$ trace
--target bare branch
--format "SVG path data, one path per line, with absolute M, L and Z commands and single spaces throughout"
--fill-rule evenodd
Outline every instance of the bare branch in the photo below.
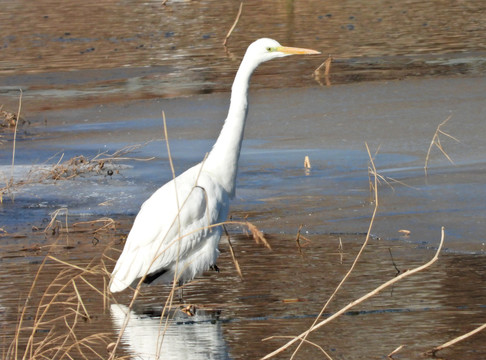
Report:
M 471 336 L 476 334 L 485 329 L 486 329 L 486 323 L 465 334 L 455 338 L 441 345 L 434 348 L 426 353 L 428 355 L 433 355 L 433 356 L 439 351 L 455 344 L 466 339 Z

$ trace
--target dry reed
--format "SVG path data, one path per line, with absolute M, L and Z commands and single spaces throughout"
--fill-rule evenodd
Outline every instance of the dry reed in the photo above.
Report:
M 107 297 L 106 292 L 99 290 L 99 286 L 94 283 L 101 276 L 107 276 L 102 264 L 90 264 L 84 267 L 70 263 L 48 254 L 44 258 L 38 269 L 24 303 L 20 311 L 14 337 L 4 355 L 4 359 L 57 359 L 74 358 L 105 359 L 107 354 L 99 349 L 105 349 L 112 335 L 108 333 L 100 333 L 92 334 L 81 337 L 76 333 L 78 329 L 91 321 L 93 311 L 97 306 L 97 302 L 93 302 L 92 296 L 97 294 L 101 298 Z M 42 290 L 43 285 L 41 279 L 43 273 L 53 269 L 57 270 L 53 280 Z M 85 301 L 81 293 L 90 299 L 89 303 Z
M 44 259 L 38 270 L 20 313 L 14 339 L 7 350 L 5 359 L 38 359 L 47 358 L 56 359 L 81 357 L 86 358 L 115 359 L 122 335 L 128 323 L 128 314 L 115 342 L 111 338 L 111 334 L 99 333 L 80 338 L 76 333 L 81 323 L 91 320 L 91 311 L 88 303 L 84 301 L 80 287 L 97 294 L 106 307 L 110 298 L 107 292 L 107 280 L 108 271 L 102 259 L 114 260 L 107 256 L 105 251 L 99 264 L 82 267 L 62 260 L 49 254 Z M 323 307 L 321 311 L 307 331 L 295 337 L 273 352 L 266 355 L 263 359 L 271 358 L 298 342 L 298 346 L 292 354 L 293 359 L 303 344 L 309 344 L 316 347 L 329 359 L 331 358 L 322 347 L 308 340 L 307 336 L 357 305 L 370 298 L 397 282 L 427 268 L 437 260 L 444 241 L 444 228 L 442 228 L 440 243 L 434 257 L 425 264 L 400 274 L 344 307 L 329 318 L 319 321 L 326 308 L 336 295 L 355 268 L 370 238 L 372 229 L 379 205 L 378 188 L 381 179 L 388 183 L 387 179 L 378 174 L 369 148 L 366 143 L 370 164 L 369 171 L 374 207 L 366 237 L 350 268 Z M 37 288 L 40 275 L 47 265 L 48 261 L 61 265 L 61 270 L 47 287 L 39 300 L 33 320 L 28 320 L 27 310 L 34 292 Z M 208 229 L 228 225 L 237 225 L 246 227 L 256 242 L 270 249 L 270 245 L 261 231 L 252 223 L 245 221 L 227 221 L 207 226 Z M 53 213 L 45 232 L 69 232 L 67 209 L 63 208 Z M 173 283 L 162 312 L 160 331 L 161 343 L 168 325 L 169 317 L 165 315 L 172 306 L 178 278 L 176 273 Z M 93 225 L 99 223 L 104 224 L 93 233 L 117 229 L 113 219 L 103 218 L 98 220 L 74 223 L 73 228 Z M 75 166 L 93 163 L 95 168 L 114 158 L 124 158 L 117 152 L 104 158 L 100 155 L 90 160 L 83 158 L 71 159 Z M 431 351 L 434 353 L 484 329 L 486 324 Z M 65 164 L 54 174 L 61 174 L 58 179 L 71 179 L 72 172 L 68 169 L 70 165 Z M 183 234 L 179 226 L 179 237 L 173 241 L 164 249 L 159 249 L 154 253 L 159 254 L 193 233 Z M 427 156 L 427 165 L 431 146 L 440 146 L 437 135 L 442 134 L 457 140 L 439 129 L 448 119 L 438 127 Z M 128 308 L 131 310 L 140 291 L 145 274 L 135 288 Z M 163 113 L 165 135 L 170 164 L 174 179 L 175 173 L 169 147 L 165 117 Z M 243 276 L 232 246 L 227 233 L 230 249 L 238 274 Z M 301 235 L 301 226 L 297 232 L 296 243 L 301 252 L 301 240 L 309 240 Z M 103 278 L 103 290 L 89 279 L 94 276 Z M 65 333 L 59 334 L 59 330 L 53 330 L 54 324 L 61 324 Z M 62 222 L 56 218 L 64 213 L 66 217 L 64 228 Z M 37 334 L 40 329 L 47 330 L 42 338 Z M 183 207 L 185 200 L 180 204 L 177 198 L 179 210 Z M 401 346 L 388 355 L 391 356 L 399 351 Z M 57 316 L 49 314 L 55 308 Z M 265 340 L 286 337 L 273 336 Z M 24 349 L 22 345 L 22 339 L 26 339 Z M 178 213 L 173 223 L 178 222 Z M 99 348 L 107 349 L 101 353 Z M 64 311 L 57 311 L 60 307 Z
M 355 306 L 378 294 L 379 293 L 397 282 L 417 273 L 429 267 L 438 260 L 438 256 L 442 248 L 444 240 L 444 229 L 442 226 L 440 243 L 436 252 L 432 259 L 426 263 L 411 270 L 404 272 L 374 289 L 358 299 L 352 302 L 321 322 L 312 325 L 308 330 L 297 336 L 276 350 L 266 355 L 261 359 L 268 359 L 273 357 L 285 350 L 297 341 L 304 339 L 312 332 L 318 329 L 337 318 L 348 311 Z M 278 338 L 278 336 L 273 336 L 263 340 Z
M 371 232 L 378 209 L 379 204 L 378 191 L 378 176 L 374 162 L 374 158 L 371 153 L 367 144 L 365 144 L 368 153 L 370 164 L 370 173 L 374 178 L 372 185 L 374 196 L 374 208 L 367 233 L 365 240 L 354 260 L 350 268 L 327 301 L 309 329 L 301 334 L 293 338 L 285 344 L 274 351 L 266 355 L 261 359 L 269 359 L 279 354 L 294 344 L 299 342 L 291 357 L 293 359 L 307 339 L 308 335 L 348 311 L 353 307 L 376 295 L 386 288 L 407 277 L 425 269 L 431 265 L 437 260 L 443 244 L 444 238 L 444 227 L 441 231 L 441 240 L 437 251 L 432 259 L 427 263 L 412 270 L 407 271 L 386 282 L 363 296 L 347 305 L 331 316 L 319 322 L 319 320 L 327 307 L 332 300 L 353 271 L 370 238 Z M 267 340 L 281 338 L 278 336 L 273 336 L 262 340 Z
M 314 71 L 314 79 L 322 86 L 321 78 L 324 77 L 326 86 L 331 86 L 330 75 L 331 64 L 334 59 L 330 54 L 327 59 L 317 68 Z
M 363 252 L 369 241 L 371 236 L 371 232 L 378 209 L 379 200 L 378 195 L 378 180 L 376 168 L 374 162 L 374 157 L 372 156 L 367 143 L 366 144 L 366 148 L 369 158 L 370 163 L 371 173 L 374 177 L 373 187 L 374 191 L 374 207 L 368 230 L 364 241 L 350 268 L 336 288 L 322 308 L 320 312 L 314 321 L 310 328 L 315 327 L 317 323 L 320 318 L 324 313 L 328 306 L 334 298 L 345 282 L 349 277 L 353 271 L 357 264 Z M 306 339 L 310 331 L 302 337 L 301 341 L 293 353 L 291 358 L 293 358 L 299 350 Z
M 13 175 L 15 159 L 16 147 L 16 141 L 18 126 L 22 104 L 22 91 L 20 88 L 20 92 L 18 110 L 14 129 L 13 142 L 12 157 L 11 172 L 10 183 L 13 182 Z
M 223 42 L 223 46 L 226 47 L 228 41 L 240 18 L 242 12 L 243 6 L 243 1 L 241 1 L 239 7 L 239 11 L 238 9 L 237 15 L 230 29 L 226 35 Z
M 435 357 L 437 352 L 454 345 L 455 344 L 464 340 L 476 334 L 485 329 L 486 329 L 486 323 L 485 323 L 469 332 L 453 339 L 445 343 L 430 350 L 425 353 L 426 355 L 433 356 Z
M 74 179 L 79 176 L 100 175 L 106 175 L 110 176 L 119 172 L 122 167 L 117 164 L 123 161 L 148 161 L 153 160 L 153 157 L 147 158 L 139 158 L 126 155 L 137 150 L 148 143 L 143 144 L 132 145 L 119 149 L 113 153 L 103 152 L 91 158 L 81 155 L 63 161 L 64 153 L 54 165 L 45 165 L 35 166 L 26 174 L 24 178 L 15 181 L 13 176 L 15 147 L 13 153 L 12 166 L 10 179 L 6 182 L 6 186 L 0 189 L 0 204 L 4 194 L 17 190 L 27 185 L 44 183 L 48 182 Z
M 396 354 L 400 351 L 405 347 L 405 345 L 401 345 L 399 346 L 387 355 L 388 358 L 392 359 L 394 357 L 392 356 Z
M 428 163 L 429 165 L 430 155 L 432 150 L 435 145 L 447 159 L 451 164 L 455 164 L 452 159 L 447 153 L 444 149 L 440 139 L 440 135 L 443 135 L 457 142 L 461 142 L 458 139 L 442 130 L 441 128 L 453 117 L 450 115 L 442 122 L 438 125 L 430 143 L 426 156 L 425 160 L 424 169 L 425 174 L 427 177 Z
M 17 113 L 16 115 L 13 113 L 3 110 L 3 104 L 0 108 L 0 111 L 3 118 L 2 126 L 7 127 L 14 127 L 13 138 L 11 168 L 10 176 L 5 182 L 5 187 L 0 190 L 0 203 L 3 203 L 3 196 L 5 193 L 9 193 L 14 180 L 14 167 L 15 161 L 16 147 L 18 127 L 21 117 L 20 117 L 22 105 L 22 90 L 20 89 L 19 101 Z M 12 200 L 14 195 L 10 194 Z

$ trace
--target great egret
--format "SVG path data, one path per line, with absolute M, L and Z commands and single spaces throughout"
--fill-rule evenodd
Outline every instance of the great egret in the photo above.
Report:
M 110 292 L 120 292 L 143 277 L 145 283 L 169 283 L 175 280 L 180 284 L 190 281 L 199 274 L 213 266 L 219 254 L 218 245 L 222 231 L 221 226 L 210 226 L 226 221 L 229 209 L 229 200 L 234 196 L 237 169 L 248 106 L 248 94 L 249 82 L 252 74 L 259 64 L 272 59 L 295 54 L 320 54 L 314 50 L 281 46 L 277 41 L 265 37 L 254 42 L 249 46 L 237 72 L 232 87 L 230 108 L 220 135 L 206 159 L 183 173 L 157 190 L 142 206 L 135 220 L 123 250 L 112 273 Z

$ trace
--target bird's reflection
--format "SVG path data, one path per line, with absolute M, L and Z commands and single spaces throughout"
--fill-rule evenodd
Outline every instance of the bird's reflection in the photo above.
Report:
M 190 317 L 180 312 L 171 317 L 167 328 L 164 333 L 165 321 L 158 316 L 139 314 L 121 304 L 112 304 L 110 308 L 113 323 L 117 332 L 124 324 L 126 314 L 128 313 L 129 320 L 122 337 L 122 341 L 128 348 L 134 359 L 141 359 L 145 360 L 160 359 L 168 360 L 175 359 L 181 360 L 188 359 L 230 359 L 222 333 L 221 322 L 215 320 L 215 314 L 207 312 L 197 312 L 194 316 Z

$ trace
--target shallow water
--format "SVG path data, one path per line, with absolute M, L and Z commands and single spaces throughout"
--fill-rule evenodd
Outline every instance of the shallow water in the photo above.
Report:
M 251 238 L 239 235 L 232 239 L 244 276 L 243 282 L 237 276 L 225 240 L 221 246 L 222 254 L 219 260 L 220 273 L 210 272 L 185 288 L 184 298 L 197 306 L 196 315 L 190 318 L 178 310 L 171 312 L 168 328 L 163 331 L 165 322 L 160 316 L 169 287 L 145 287 L 130 312 L 130 319 L 117 354 L 132 354 L 134 358 L 155 359 L 158 353 L 163 358 L 187 358 L 238 359 L 259 358 L 285 342 L 277 339 L 261 342 L 265 337 L 297 335 L 308 328 L 353 260 L 364 237 L 360 235 L 310 235 L 302 243 L 302 252 L 298 250 L 294 237 L 269 235 L 272 251 L 255 244 Z M 475 257 L 443 254 L 438 262 L 428 269 L 395 285 L 347 312 L 340 318 L 317 331 L 308 339 L 321 345 L 335 359 L 354 358 L 358 359 L 383 358 L 401 344 L 407 345 L 396 358 L 409 359 L 421 358 L 421 353 L 484 322 L 484 256 Z M 324 313 L 324 318 L 396 275 L 398 271 L 411 269 L 429 260 L 433 252 L 416 249 L 404 243 L 372 239 L 356 269 L 342 290 Z M 28 255 L 26 251 L 2 252 L 2 278 L 11 280 L 2 283 L 0 290 L 2 325 L 6 338 L 10 340 L 16 321 L 16 307 L 24 302 L 21 295 L 29 291 L 30 282 L 26 281 L 25 268 L 34 274 L 44 251 L 38 250 Z M 116 296 L 116 301 L 103 307 L 103 298 L 76 277 L 80 271 L 72 270 L 68 280 L 75 279 L 89 319 L 76 323 L 76 335 L 79 340 L 93 334 L 106 333 L 113 342 L 123 322 L 131 294 L 127 292 Z M 112 232 L 99 237 L 101 242 L 90 244 L 85 241 L 92 236 L 73 231 L 69 236 L 70 250 L 63 249 L 65 235 L 58 238 L 59 246 L 52 251 L 52 256 L 79 266 L 96 265 L 103 248 L 118 235 Z M 441 353 L 448 359 L 460 358 L 479 359 L 485 356 L 484 335 L 480 334 L 468 342 Z M 38 277 L 31 303 L 36 305 L 46 287 L 61 270 L 69 268 L 49 260 Z M 305 345 L 297 358 L 321 358 L 322 352 Z M 101 275 L 84 274 L 87 281 L 101 289 L 103 284 Z M 49 309 L 47 319 L 68 312 L 65 304 Z M 32 325 L 35 307 L 27 307 L 24 326 Z M 93 341 L 94 347 L 104 358 L 107 346 Z M 21 350 L 27 338 L 25 330 L 19 340 Z M 36 336 L 39 340 L 46 336 L 46 331 L 38 331 Z M 14 285 L 19 296 L 10 296 Z M 64 324 L 58 321 L 57 328 L 62 329 Z M 72 356 L 76 357 L 76 350 L 71 350 Z M 73 291 L 68 286 L 64 292 Z
M 145 288 L 130 313 L 131 319 L 117 353 L 148 359 L 166 351 L 181 358 L 212 355 L 214 359 L 256 359 L 276 349 L 283 340 L 260 341 L 269 336 L 297 335 L 308 328 L 354 258 L 368 228 L 373 207 L 370 199 L 368 171 L 369 159 L 364 146 L 366 140 L 374 151 L 379 150 L 374 160 L 379 172 L 390 181 L 379 186 L 379 210 L 372 232 L 374 236 L 357 270 L 325 314 L 332 313 L 396 275 L 393 260 L 401 272 L 419 265 L 430 259 L 439 242 L 441 225 L 446 227 L 445 247 L 435 265 L 420 274 L 395 285 L 317 332 L 311 338 L 335 358 L 383 358 L 401 344 L 407 345 L 395 358 L 416 359 L 425 351 L 484 323 L 485 252 L 482 221 L 486 213 L 483 200 L 484 189 L 483 128 L 484 81 L 480 78 L 447 78 L 289 90 L 262 90 L 254 92 L 240 164 L 237 195 L 230 212 L 234 220 L 248 219 L 268 235 L 273 251 L 258 246 L 237 227 L 229 227 L 245 281 L 238 280 L 224 239 L 221 244 L 220 273 L 209 272 L 185 289 L 185 299 L 201 309 L 193 319 L 176 311 L 165 334 L 162 350 L 158 350 L 160 311 L 170 289 L 158 286 Z M 171 177 L 160 117 L 161 108 L 167 113 L 171 151 L 177 173 L 201 159 L 199 155 L 209 150 L 222 122 L 227 95 L 221 94 L 188 98 L 126 102 L 123 107 L 111 104 L 72 111 L 60 110 L 44 111 L 19 133 L 15 171 L 16 179 L 44 161 L 41 170 L 80 154 L 90 158 L 104 151 L 111 154 L 127 145 L 147 143 L 110 165 L 66 180 L 34 182 L 13 187 L 13 201 L 6 193 L 1 209 L 3 229 L 9 232 L 2 237 L 2 259 L 0 299 L 2 327 L 6 339 L 11 339 L 21 306 L 48 245 L 58 237 L 41 234 L 56 209 L 67 208 L 59 213 L 57 227 L 71 232 L 58 238 L 53 256 L 77 265 L 98 264 L 105 247 L 113 242 L 118 249 L 141 203 L 161 184 Z M 91 319 L 76 324 L 77 338 L 106 332 L 107 343 L 115 341 L 131 293 L 120 294 L 109 303 L 79 280 L 77 285 Z M 453 110 L 454 116 L 443 130 L 468 143 L 442 139 L 444 146 L 457 164 L 453 165 L 436 150 L 432 155 L 427 178 L 423 173 L 424 156 L 437 125 Z M 480 359 L 485 356 L 484 335 L 479 335 L 442 353 L 448 359 Z M 63 267 L 50 262 L 40 276 L 32 303 L 27 308 L 25 326 L 30 326 L 39 296 Z M 100 219 L 105 216 L 117 221 L 117 230 L 92 234 L 103 222 L 81 229 L 74 222 Z M 9 142 L 5 142 L 1 160 L 6 178 L 10 170 Z M 308 345 L 298 354 L 301 359 L 321 357 L 321 352 Z M 300 225 L 305 238 L 302 258 L 294 240 Z M 85 276 L 98 289 L 105 287 L 102 274 Z M 110 270 L 118 253 L 111 251 L 104 260 Z M 102 354 L 106 354 L 106 344 L 99 340 L 94 346 Z M 303 158 L 310 156 L 312 169 L 303 168 Z M 47 325 L 35 335 L 41 337 L 49 331 Z M 301 104 L 283 110 L 292 100 Z M 412 231 L 409 236 L 398 232 L 400 228 Z M 344 247 L 342 254 L 338 248 L 340 238 Z M 19 342 L 22 349 L 26 335 Z
M 312 73 L 330 54 L 334 57 L 330 81 L 335 84 L 369 80 L 401 79 L 409 77 L 465 74 L 480 75 L 486 72 L 485 54 L 486 14 L 482 3 L 477 1 L 434 1 L 433 5 L 413 0 L 391 3 L 385 0 L 372 2 L 348 1 L 331 4 L 320 1 L 245 1 L 241 18 L 230 39 L 227 50 L 221 45 L 236 16 L 238 1 L 168 1 L 164 7 L 159 0 L 140 2 L 111 1 L 102 5 L 95 1 L 65 1 L 61 3 L 49 0 L 40 2 L 22 1 L 5 1 L 0 16 L 0 50 L 0 94 L 13 95 L 21 87 L 30 103 L 25 107 L 57 108 L 94 102 L 159 97 L 169 97 L 227 91 L 245 48 L 256 38 L 273 37 L 284 44 L 319 49 L 324 55 L 306 59 L 285 59 L 262 66 L 255 75 L 254 88 L 277 88 L 315 85 Z
M 320 88 L 254 91 L 251 95 L 251 106 L 241 157 L 236 197 L 231 210 L 242 215 L 246 212 L 256 213 L 252 220 L 265 224 L 265 231 L 291 233 L 302 223 L 308 232 L 365 232 L 371 213 L 368 170 L 369 160 L 365 143 L 376 153 L 375 164 L 382 179 L 380 187 L 380 212 L 374 229 L 375 235 L 391 239 L 399 237 L 398 229 L 409 229 L 412 235 L 401 239 L 422 246 L 432 246 L 441 227 L 445 225 L 448 236 L 447 249 L 457 252 L 483 254 L 485 250 L 482 221 L 486 214 L 483 198 L 486 190 L 481 180 L 486 169 L 483 155 L 486 149 L 482 134 L 486 131 L 484 119 L 484 96 L 486 85 L 482 78 L 453 79 L 446 78 L 383 83 L 368 83 Z M 43 174 L 55 164 L 83 154 L 86 158 L 106 157 L 127 146 L 141 145 L 112 162 L 108 159 L 104 168 L 81 174 L 71 181 L 54 181 L 49 178 L 13 188 L 14 202 L 6 201 L 0 209 L 5 229 L 11 232 L 48 222 L 50 212 L 67 206 L 70 215 L 86 218 L 104 216 L 135 215 L 143 201 L 162 184 L 171 178 L 161 116 L 162 109 L 166 113 L 170 147 L 177 174 L 201 160 L 204 153 L 210 150 L 224 117 L 228 99 L 226 93 L 187 98 L 134 101 L 120 106 L 116 104 L 98 105 L 76 111 L 64 110 L 43 111 L 31 118 L 32 123 L 19 133 L 16 156 L 17 181 L 24 179 L 21 173 Z M 458 142 L 442 134 L 439 141 L 453 161 L 453 165 L 435 146 L 430 153 L 428 175 L 423 172 L 427 150 L 438 125 L 450 116 L 450 120 L 441 130 L 457 138 Z M 11 142 L 4 142 L 1 157 L 3 177 L 9 178 L 11 169 Z M 303 166 L 305 155 L 310 157 L 312 168 L 307 171 Z
M 0 229 L 0 316 L 3 357 L 11 343 L 26 296 L 48 249 L 52 256 L 80 267 L 97 267 L 92 274 L 48 259 L 27 304 L 18 349 L 25 347 L 32 326 L 46 287 L 63 271 L 68 271 L 56 282 L 68 284 L 61 303 L 48 310 L 45 323 L 35 333 L 36 340 L 71 332 L 61 316 L 72 326 L 77 313 L 73 338 L 89 340 L 102 359 L 108 357 L 106 344 L 115 341 L 132 295 L 128 291 L 107 301 L 100 293 L 108 281 L 97 266 L 103 261 L 110 270 L 119 249 L 142 202 L 171 176 L 160 112 L 166 113 L 171 151 L 177 174 L 200 160 L 211 147 L 226 114 L 230 84 L 245 46 L 259 36 L 271 36 L 286 44 L 323 50 L 323 57 L 293 58 L 267 63 L 254 74 L 249 117 L 241 157 L 236 199 L 232 202 L 231 215 L 234 220 L 248 219 L 268 235 L 273 251 L 255 245 L 239 226 L 229 228 L 245 280 L 238 279 L 224 238 L 221 245 L 220 273 L 210 272 L 185 288 L 184 299 L 198 306 L 194 318 L 174 309 L 160 349 L 160 315 L 169 287 L 146 287 L 130 311 L 131 318 L 116 354 L 145 359 L 172 358 L 254 359 L 275 350 L 284 340 L 260 341 L 270 336 L 294 336 L 308 329 L 354 258 L 368 228 L 374 204 L 370 200 L 367 142 L 382 180 L 379 189 L 379 209 L 372 231 L 373 237 L 351 278 L 325 313 L 326 317 L 401 272 L 427 262 L 438 244 L 441 226 L 445 226 L 445 248 L 434 266 L 390 288 L 317 331 L 309 338 L 336 359 L 382 358 L 403 343 L 395 359 L 417 359 L 425 351 L 469 331 L 485 322 L 485 258 L 484 221 L 486 217 L 485 156 L 485 14 L 482 3 L 473 1 L 427 3 L 411 1 L 397 3 L 349 1 L 334 4 L 306 1 L 246 1 L 241 19 L 225 51 L 221 43 L 236 14 L 238 2 L 206 1 L 133 2 L 49 2 L 5 1 L 0 14 L 0 104 L 16 112 L 19 86 L 23 91 L 22 113 L 28 122 L 18 130 L 12 190 L 2 196 Z M 438 354 L 446 359 L 483 359 L 486 355 L 484 332 Z M 88 159 L 106 157 L 103 166 L 77 165 L 78 174 L 67 180 L 53 180 L 53 166 L 83 154 Z M 0 140 L 0 171 L 3 184 L 12 176 L 12 132 L 5 129 Z M 454 165 L 435 146 L 431 154 L 427 177 L 424 172 L 425 155 L 438 124 L 452 116 L 442 130 L 460 141 L 441 134 L 440 141 Z M 311 73 L 331 53 L 334 57 L 329 87 L 318 86 Z M 305 345 L 296 358 L 324 358 L 320 349 Z M 304 248 L 300 254 L 294 239 L 301 224 Z M 134 144 L 138 146 L 112 160 L 110 154 Z M 42 232 L 60 208 L 53 231 Z M 303 168 L 304 156 L 310 157 L 312 169 Z M 69 352 L 73 358 L 82 357 L 75 346 Z M 85 224 L 105 217 L 115 220 Z M 87 347 L 81 347 L 89 359 L 93 355 Z M 95 232 L 106 223 L 108 230 Z

